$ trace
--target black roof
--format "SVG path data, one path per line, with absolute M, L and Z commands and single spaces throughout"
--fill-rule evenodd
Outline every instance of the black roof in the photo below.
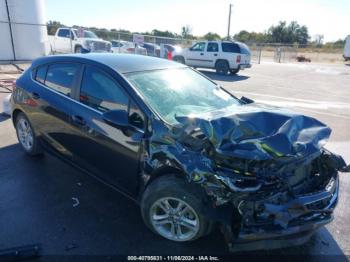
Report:
M 186 67 L 185 65 L 164 59 L 147 56 L 130 54 L 123 54 L 101 53 L 90 53 L 88 54 L 80 54 L 58 55 L 51 56 L 39 58 L 33 62 L 33 66 L 35 66 L 46 63 L 52 63 L 57 62 L 68 61 L 83 62 L 87 60 L 98 62 L 110 67 L 111 68 L 120 73 L 127 73 L 152 70 L 172 68 L 177 68 Z

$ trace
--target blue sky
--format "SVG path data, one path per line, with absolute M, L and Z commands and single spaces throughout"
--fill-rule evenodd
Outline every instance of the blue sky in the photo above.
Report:
M 228 7 L 231 2 L 234 6 L 232 14 L 231 33 L 233 34 L 242 30 L 261 32 L 265 30 L 272 24 L 276 24 L 281 20 L 291 21 L 295 20 L 304 25 L 308 26 L 310 35 L 323 34 L 326 41 L 333 41 L 347 36 L 350 32 L 349 22 L 350 14 L 350 0 L 215 0 L 99 0 L 45 0 L 47 20 L 57 20 L 68 25 L 78 25 L 122 29 L 127 29 L 131 31 L 150 31 L 156 28 L 160 30 L 168 30 L 180 33 L 182 25 L 190 25 L 194 35 L 202 35 L 210 31 L 225 36 L 227 32 Z

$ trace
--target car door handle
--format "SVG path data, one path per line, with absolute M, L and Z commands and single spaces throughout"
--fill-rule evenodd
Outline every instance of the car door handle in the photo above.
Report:
M 214 54 L 214 56 L 218 56 L 218 54 Z
M 205 53 L 200 53 L 201 56 L 205 55 L 203 54 Z
M 73 122 L 81 126 L 85 126 L 86 124 L 86 122 L 83 117 L 79 116 L 72 116 L 72 118 Z
M 40 99 L 40 95 L 38 93 L 34 92 L 32 94 L 32 98 L 37 100 Z

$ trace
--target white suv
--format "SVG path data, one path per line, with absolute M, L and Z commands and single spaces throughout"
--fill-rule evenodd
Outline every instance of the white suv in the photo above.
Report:
M 174 53 L 173 56 L 173 60 L 194 67 L 207 68 L 211 68 L 216 69 L 217 73 L 225 75 L 230 72 L 234 74 L 238 73 L 241 69 L 250 68 L 251 66 L 250 62 L 251 56 L 249 48 L 244 44 L 239 42 L 223 41 L 203 41 L 195 43 L 191 48 L 183 49 Z

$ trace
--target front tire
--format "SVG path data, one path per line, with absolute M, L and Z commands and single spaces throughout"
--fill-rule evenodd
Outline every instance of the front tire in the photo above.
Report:
M 217 75 L 218 74 L 223 75 L 227 75 L 229 71 L 229 66 L 227 61 L 225 61 L 221 60 L 217 62 L 215 67 Z
M 184 57 L 180 56 L 175 56 L 173 59 L 173 61 L 183 64 L 185 64 L 185 60 Z
M 212 224 L 202 213 L 205 208 L 201 198 L 201 193 L 184 180 L 173 175 L 164 175 L 148 186 L 143 195 L 141 203 L 141 210 L 143 219 L 146 225 L 155 233 L 169 240 L 180 242 L 193 241 L 211 232 Z
M 40 155 L 42 154 L 42 150 L 39 143 L 38 139 L 35 134 L 34 130 L 28 119 L 25 115 L 24 113 L 19 113 L 16 118 L 15 123 L 16 131 L 18 139 L 22 147 L 27 154 L 31 156 L 35 156 Z
M 75 53 L 82 53 L 82 47 L 80 46 L 76 46 L 75 49 Z

